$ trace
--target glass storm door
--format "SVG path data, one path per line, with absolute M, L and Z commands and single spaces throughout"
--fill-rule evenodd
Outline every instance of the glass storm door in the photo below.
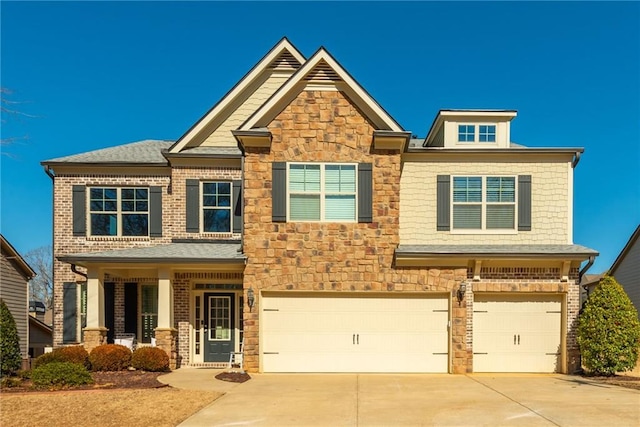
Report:
M 205 304 L 204 308 L 205 314 L 205 337 L 204 342 L 205 346 L 204 357 L 204 362 L 228 362 L 230 356 L 230 352 L 234 351 L 234 294 L 216 294 L 206 293 L 204 300 Z

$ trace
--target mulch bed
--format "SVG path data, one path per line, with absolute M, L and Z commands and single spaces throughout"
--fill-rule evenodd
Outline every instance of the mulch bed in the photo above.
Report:
M 224 381 L 238 383 L 242 383 L 247 381 L 252 378 L 245 372 L 228 371 L 230 372 L 223 372 L 215 376 L 216 379 Z
M 632 389 L 640 390 L 640 377 L 625 375 L 603 376 L 597 376 L 583 375 L 583 378 L 593 380 L 602 383 L 619 386 Z
M 164 372 L 126 371 L 120 371 L 116 372 L 91 372 L 94 383 L 89 385 L 67 387 L 59 390 L 100 390 L 123 389 L 145 389 L 167 387 L 167 385 L 160 382 L 156 379 L 161 375 L 167 374 Z M 19 385 L 12 387 L 2 387 L 2 393 L 9 392 L 45 392 L 50 390 L 33 388 L 30 380 L 24 380 Z M 59 391 L 57 389 L 49 391 Z

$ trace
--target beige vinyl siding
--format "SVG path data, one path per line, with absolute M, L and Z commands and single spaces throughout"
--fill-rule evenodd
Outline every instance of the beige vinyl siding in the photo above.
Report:
M 208 136 L 202 144 L 202 146 L 236 146 L 237 142 L 233 136 L 231 131 L 239 128 L 246 119 L 255 111 L 290 77 L 294 70 L 288 71 L 273 71 L 260 85 L 255 91 L 237 101 L 228 107 L 229 112 L 222 123 Z
M 3 254 L 1 264 L 0 291 L 0 299 L 4 300 L 15 320 L 20 341 L 20 348 L 23 358 L 28 356 L 28 287 L 27 282 L 23 276 L 17 271 L 13 263 Z
M 640 239 L 638 239 L 629 249 L 624 258 L 612 273 L 616 280 L 621 284 L 637 310 L 640 310 Z
M 429 162 L 407 161 L 404 165 L 401 179 L 400 208 L 400 244 L 569 244 L 570 236 L 568 228 L 569 218 L 569 174 L 571 170 L 565 162 L 542 161 L 533 163 L 519 162 L 488 162 L 484 161 L 472 162 Z M 532 231 L 515 231 L 510 234 L 486 234 L 478 233 L 458 234 L 447 231 L 437 231 L 436 188 L 438 175 L 476 176 L 507 176 L 532 175 Z

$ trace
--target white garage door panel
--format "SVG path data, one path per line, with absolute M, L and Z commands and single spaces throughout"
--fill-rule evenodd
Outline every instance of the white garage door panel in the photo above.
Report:
M 337 297 L 294 296 L 276 297 L 263 297 L 262 330 L 263 369 L 267 372 L 448 372 L 448 298 L 443 298 Z
M 478 295 L 474 298 L 473 331 L 474 372 L 557 372 L 560 366 L 561 340 L 561 296 L 551 295 Z

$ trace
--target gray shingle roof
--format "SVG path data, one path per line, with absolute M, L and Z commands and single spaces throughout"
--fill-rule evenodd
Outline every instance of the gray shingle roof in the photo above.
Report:
M 42 162 L 42 165 L 67 163 L 70 164 L 76 163 L 80 164 L 87 163 L 91 164 L 100 163 L 118 163 L 129 164 L 133 163 L 156 164 L 160 164 L 167 165 L 168 163 L 162 154 L 162 150 L 167 149 L 174 143 L 172 141 L 156 140 L 144 140 L 127 144 L 87 152 L 48 160 Z
M 215 263 L 229 262 L 234 263 L 243 263 L 246 257 L 239 251 L 241 247 L 239 241 L 221 241 L 217 242 L 172 243 L 147 247 L 87 253 L 70 254 L 58 257 L 59 261 L 81 264 L 87 262 L 118 263 L 153 263 L 160 262 L 183 263 L 198 263 L 202 262 Z
M 397 255 L 461 256 L 476 256 L 514 258 L 529 257 L 558 257 L 562 256 L 575 257 L 581 257 L 596 256 L 600 254 L 597 251 L 580 245 L 506 245 L 400 245 L 396 251 Z

